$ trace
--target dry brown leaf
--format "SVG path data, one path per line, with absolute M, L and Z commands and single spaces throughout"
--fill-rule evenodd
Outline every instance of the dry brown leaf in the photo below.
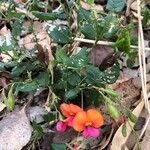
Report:
M 135 11 L 137 11 L 137 1 L 134 1 L 131 5 L 131 9 Z
M 126 12 L 126 16 L 129 16 L 130 14 L 130 10 L 131 4 L 136 0 L 128 0 L 127 5 Z
M 107 46 L 99 45 L 101 46 L 97 46 L 93 47 L 93 48 L 90 53 L 90 59 L 92 64 L 98 66 L 100 66 L 103 62 L 104 60 L 106 63 L 106 58 L 109 58 L 107 57 L 112 56 L 113 50 L 113 49 Z
M 30 123 L 26 115 L 25 110 L 25 109 L 20 110 L 22 111 L 16 111 L 10 114 L 4 118 L 0 121 L 0 150 L 21 150 L 29 141 L 31 137 L 32 131 L 32 127 L 31 129 Z
M 129 120 L 130 125 L 127 123 L 126 125 L 127 135 L 125 138 L 122 134 L 122 125 L 121 125 L 115 134 L 113 140 L 112 139 L 112 144 L 110 149 L 113 150 L 122 150 L 123 145 L 125 144 L 128 138 L 132 131 L 132 127 L 134 127 L 135 123 L 133 123 L 130 121 Z M 140 114 L 144 106 L 144 101 L 142 100 L 133 111 L 133 114 L 138 117 L 139 117 Z
M 0 112 L 3 111 L 6 106 L 4 103 L 0 102 Z

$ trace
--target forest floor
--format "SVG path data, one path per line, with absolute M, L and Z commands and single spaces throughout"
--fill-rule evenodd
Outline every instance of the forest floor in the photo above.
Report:
M 150 144 L 150 109 L 148 100 L 150 96 L 150 0 L 83 0 L 7 0 L 1 0 L 0 3 L 0 150 L 52 150 L 80 150 L 84 149 L 103 150 L 136 150 L 138 149 L 149 150 Z M 87 117 L 86 123 L 91 122 L 90 127 L 96 129 L 85 135 L 84 130 L 89 127 L 87 123 L 82 130 L 78 131 L 74 123 L 78 115 L 77 110 L 80 109 L 88 114 L 88 110 L 94 110 L 101 115 L 104 121 L 96 127 L 96 124 L 99 118 L 94 112 L 91 120 Z M 70 116 L 74 119 L 71 125 L 66 121 Z M 84 117 L 78 120 L 83 124 Z M 100 134 L 95 138 L 94 131 Z M 61 108 L 62 104 L 66 105 L 65 109 Z M 73 108 L 70 107 L 73 103 Z

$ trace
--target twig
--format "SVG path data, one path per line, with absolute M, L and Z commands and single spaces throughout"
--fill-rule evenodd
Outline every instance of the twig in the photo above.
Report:
M 138 48 L 139 53 L 140 67 L 141 76 L 142 84 L 143 95 L 145 103 L 145 107 L 147 108 L 149 115 L 150 113 L 150 109 L 148 100 L 147 89 L 146 82 L 147 84 L 146 77 L 146 69 L 145 54 L 145 49 L 144 51 L 145 47 L 144 42 L 143 30 L 142 25 L 141 14 L 140 0 L 137 0 L 137 2 L 138 6 L 137 4 L 138 10 L 137 8 L 138 12 L 138 33 L 139 49 Z
M 148 118 L 146 123 L 140 135 L 139 139 L 141 138 L 146 130 L 150 120 L 150 109 L 149 104 L 147 91 L 146 80 L 146 69 L 145 56 L 145 52 L 144 39 L 142 25 L 141 17 L 140 17 L 141 15 L 140 0 L 137 0 L 137 5 L 138 3 L 137 7 L 138 13 L 138 50 L 140 66 L 141 78 L 142 83 L 143 99 L 144 97 L 145 106 L 147 109 L 149 114 L 149 118 Z M 137 143 L 134 148 L 134 150 L 136 149 Z
M 96 41 L 94 40 L 85 39 L 79 38 L 74 38 L 75 41 L 86 43 L 95 44 Z M 114 42 L 102 41 L 98 41 L 97 44 L 100 45 L 111 46 L 115 44 Z M 132 45 L 129 47 L 133 49 L 138 49 L 138 46 Z M 150 48 L 145 47 L 145 50 L 150 51 Z

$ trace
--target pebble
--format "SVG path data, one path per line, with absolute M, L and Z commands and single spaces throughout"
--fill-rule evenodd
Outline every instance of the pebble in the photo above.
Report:
M 33 106 L 35 107 L 30 107 L 27 111 L 28 116 L 31 122 L 33 122 L 33 120 L 38 124 L 43 122 L 44 120 L 42 116 L 48 114 L 48 113 L 43 107 L 37 106 Z

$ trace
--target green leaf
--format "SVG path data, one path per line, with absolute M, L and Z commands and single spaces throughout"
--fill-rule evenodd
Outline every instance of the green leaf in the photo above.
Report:
M 21 12 L 17 13 L 19 12 L 12 11 L 8 11 L 7 16 L 8 19 L 15 18 L 13 17 L 19 18 L 23 16 L 25 16 L 25 14 Z
M 87 65 L 86 68 L 85 72 L 87 72 L 85 74 L 86 78 L 86 82 L 89 84 L 93 84 L 100 85 L 100 83 L 103 83 L 103 72 L 100 71 L 98 67 L 94 67 L 93 65 Z
M 59 62 L 64 62 L 67 58 L 68 60 L 68 57 L 64 50 L 60 47 L 57 47 L 55 57 L 56 55 L 56 60 Z
M 119 21 L 115 14 L 109 14 L 105 17 L 104 17 L 99 21 L 97 22 L 99 23 L 98 28 L 99 34 L 103 35 L 103 37 L 108 39 L 115 35 L 117 33 L 119 26 Z
M 90 11 L 87 10 L 80 7 L 78 11 L 78 15 L 77 18 L 79 24 L 81 22 L 84 21 L 90 22 L 91 20 Z
M 52 20 L 61 19 L 65 19 L 68 17 L 64 14 L 58 13 L 57 12 L 49 13 L 36 11 L 32 11 L 32 13 L 33 15 L 41 20 L 47 21 L 48 20 Z
M 22 27 L 22 21 L 19 19 L 17 19 L 12 26 L 12 35 L 16 38 L 21 35 Z
M 85 38 L 91 39 L 95 39 L 96 35 L 96 31 L 93 26 L 94 25 L 88 23 L 83 25 L 80 27 L 80 29 L 82 34 L 84 34 Z
M 38 87 L 37 83 L 34 81 L 30 82 L 28 82 L 22 83 L 17 85 L 16 90 L 17 92 L 21 91 L 22 92 L 28 92 L 35 91 Z
M 118 49 L 122 52 L 126 53 L 127 55 L 130 51 L 130 43 L 131 45 L 130 33 L 128 29 L 127 28 L 123 28 L 125 29 L 122 29 L 118 38 L 115 44 L 116 47 L 118 47 Z
M 57 143 L 53 143 L 51 144 L 52 150 L 66 150 L 67 149 L 67 145 L 65 143 L 55 144 Z
M 120 114 L 116 107 L 112 104 L 108 103 L 107 106 L 107 110 L 110 116 L 116 121 L 118 121 L 118 120 L 120 116 Z
M 85 95 L 87 100 L 91 100 L 90 101 L 95 107 L 99 107 L 102 102 L 103 102 L 103 98 L 96 89 L 89 89 L 91 90 L 86 90 L 84 91 L 84 95 Z
M 81 78 L 77 73 L 73 72 L 74 73 L 70 73 L 68 76 L 68 79 L 67 80 L 70 85 L 74 86 L 81 82 Z
M 8 93 L 8 97 L 6 98 L 5 98 L 4 102 L 8 110 L 11 111 L 14 109 L 15 105 L 15 100 L 13 94 L 13 85 L 12 85 Z
M 137 57 L 137 51 L 131 51 L 128 55 L 127 63 L 127 67 L 132 68 L 134 66 L 136 57 Z
M 101 91 L 104 92 L 112 97 L 117 97 L 118 96 L 117 92 L 113 90 L 108 88 L 104 89 L 105 88 L 100 88 Z
M 75 98 L 80 91 L 80 89 L 76 87 L 76 88 L 70 90 L 65 93 L 65 95 L 66 99 L 70 99 Z
M 17 77 L 17 76 L 21 75 L 26 68 L 26 66 L 18 65 L 16 66 L 12 69 L 11 74 L 13 77 Z
M 120 68 L 119 63 L 113 63 L 115 64 L 111 67 L 107 69 L 103 72 L 103 78 L 102 76 L 103 81 L 109 84 L 111 84 L 115 82 L 118 78 L 120 74 Z
M 119 12 L 122 11 L 126 4 L 127 0 L 108 0 L 106 8 L 107 9 L 111 11 Z
M 48 72 L 44 71 L 46 72 L 40 72 L 38 76 L 33 80 L 36 81 L 39 86 L 42 86 L 47 87 L 49 85 L 50 81 L 49 75 Z
M 55 120 L 55 115 L 51 113 L 47 113 L 49 114 L 43 115 L 43 117 L 44 121 L 48 123 L 51 121 Z
M 150 19 L 150 9 L 146 7 L 144 10 L 143 20 L 142 21 L 143 26 L 146 26 L 148 22 Z
M 122 126 L 122 134 L 125 138 L 127 136 L 127 132 L 126 125 L 125 122 Z
M 88 55 L 89 53 L 87 48 L 83 47 L 77 54 L 72 56 L 71 59 L 77 68 L 82 67 L 83 67 L 89 63 L 89 59 Z
M 137 118 L 132 112 L 130 109 L 127 109 L 126 112 L 127 117 L 129 118 L 131 122 L 136 123 L 137 122 Z
M 44 135 L 42 127 L 40 125 L 36 125 L 38 124 L 34 121 L 32 122 L 33 132 L 33 138 L 37 140 L 41 139 L 43 136 Z
M 47 26 L 46 29 L 49 35 L 54 41 L 55 42 L 59 44 L 65 44 L 70 42 L 71 40 L 71 32 L 69 28 L 69 27 L 61 25 L 56 25 L 58 26 L 54 25 L 49 25 L 51 26 Z
M 93 4 L 94 2 L 94 0 L 87 0 L 88 5 L 89 4 Z

